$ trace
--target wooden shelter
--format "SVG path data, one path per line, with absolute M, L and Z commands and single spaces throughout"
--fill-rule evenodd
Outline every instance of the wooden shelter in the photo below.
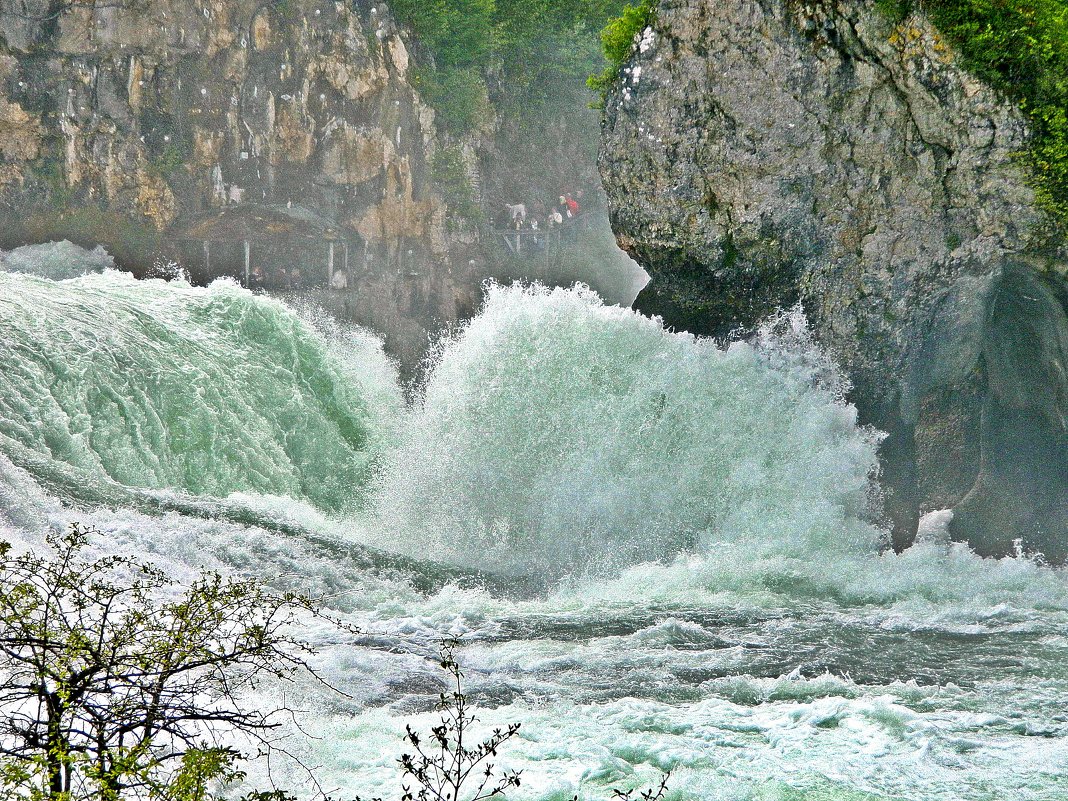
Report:
M 307 267 L 311 280 L 298 280 L 299 285 L 331 285 L 334 276 L 336 259 L 340 258 L 343 269 L 348 270 L 348 243 L 337 225 L 301 206 L 278 206 L 243 203 L 200 215 L 179 226 L 177 238 L 184 246 L 199 246 L 204 277 L 208 281 L 224 275 L 236 276 L 244 286 L 275 284 L 288 289 L 288 277 L 294 273 L 302 276 L 301 267 Z M 254 280 L 255 275 L 263 275 L 263 281 Z M 236 260 L 234 250 L 239 248 Z

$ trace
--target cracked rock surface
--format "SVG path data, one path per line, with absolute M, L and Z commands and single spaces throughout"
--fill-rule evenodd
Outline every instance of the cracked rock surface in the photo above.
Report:
M 953 534 L 985 554 L 1005 554 L 1022 545 L 1062 561 L 1068 553 L 1068 290 L 1064 237 L 1037 206 L 1015 154 L 1027 145 L 1029 131 L 1022 113 L 957 66 L 952 49 L 919 13 L 896 23 L 877 11 L 872 1 L 662 0 L 656 23 L 640 35 L 640 43 L 608 99 L 601 162 L 617 239 L 653 276 L 637 306 L 677 327 L 718 336 L 753 324 L 778 308 L 801 302 L 820 342 L 832 352 L 855 383 L 852 397 L 864 421 L 888 432 L 882 454 L 887 513 L 899 548 L 912 540 L 921 513 L 954 508 Z

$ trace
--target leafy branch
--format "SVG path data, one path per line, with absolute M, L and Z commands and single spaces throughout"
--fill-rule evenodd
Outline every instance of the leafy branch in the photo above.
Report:
M 288 709 L 250 709 L 242 699 L 267 679 L 289 681 L 300 672 L 324 682 L 306 660 L 311 647 L 291 634 L 304 614 L 322 616 L 307 600 L 295 595 L 274 596 L 254 582 L 228 579 L 206 572 L 183 590 L 154 565 L 116 556 L 87 560 L 82 555 L 94 530 L 75 523 L 67 533 L 47 536 L 48 555 L 13 555 L 10 544 L 0 541 L 0 790 L 22 797 L 60 801 L 86 796 L 111 801 L 127 797 L 203 801 L 209 781 L 240 778 L 235 765 L 241 755 L 221 742 L 224 734 L 241 733 L 268 750 L 276 746 L 271 735 Z

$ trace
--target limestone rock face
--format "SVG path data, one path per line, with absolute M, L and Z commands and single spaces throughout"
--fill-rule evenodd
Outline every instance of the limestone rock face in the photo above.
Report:
M 872 0 L 661 0 L 658 14 L 608 98 L 601 163 L 618 241 L 652 274 L 637 306 L 681 328 L 718 336 L 751 325 L 775 309 L 801 302 L 819 338 L 853 378 L 854 399 L 865 421 L 889 432 L 883 450 L 883 478 L 897 546 L 911 541 L 919 513 L 953 507 L 952 533 L 988 555 L 1012 552 L 1017 542 L 1059 560 L 1068 555 L 1068 294 L 1064 239 L 1038 208 L 1015 155 L 1028 144 L 1029 131 L 1022 113 L 958 67 L 952 49 L 919 13 L 897 23 L 880 13 Z
M 77 214 L 90 207 L 165 234 L 181 230 L 184 221 L 230 205 L 250 203 L 305 209 L 337 225 L 352 245 L 353 268 L 368 271 L 382 291 L 438 298 L 419 311 L 406 336 L 425 343 L 425 330 L 450 319 L 477 300 L 479 276 L 465 273 L 470 258 L 446 231 L 447 207 L 432 185 L 430 163 L 438 146 L 433 115 L 409 81 L 410 56 L 385 3 L 319 0 L 124 0 L 112 3 L 0 0 L 0 221 L 5 247 L 17 243 L 16 228 L 29 222 L 44 230 L 50 217 Z M 325 256 L 317 251 L 304 256 L 319 269 Z

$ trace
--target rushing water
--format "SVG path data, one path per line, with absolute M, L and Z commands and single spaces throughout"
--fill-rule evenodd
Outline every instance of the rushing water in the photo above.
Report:
M 7 259 L 0 285 L 0 537 L 33 547 L 45 529 L 79 519 L 105 532 L 94 547 L 156 559 L 181 577 L 202 566 L 231 571 L 306 592 L 362 628 L 359 638 L 313 627 L 320 667 L 351 699 L 304 684 L 286 691 L 302 712 L 289 744 L 333 796 L 398 795 L 395 764 L 405 721 L 426 727 L 440 684 L 431 656 L 442 636 L 461 636 L 467 682 L 486 724 L 523 723 L 504 758 L 525 773 L 519 799 L 607 798 L 612 788 L 642 786 L 669 769 L 674 799 L 1017 799 L 1033 801 L 1068 798 L 1068 587 L 1062 574 L 1025 559 L 983 560 L 944 538 L 945 514 L 927 516 L 921 542 L 900 556 L 884 551 L 874 470 L 878 433 L 858 428 L 841 377 L 809 341 L 799 315 L 772 320 L 753 341 L 721 348 L 599 301 L 590 291 L 491 287 L 481 315 L 439 346 L 417 402 L 405 407 L 395 373 L 374 337 L 296 313 L 224 282 L 202 290 L 178 282 L 140 281 L 87 264 L 56 273 L 57 253 L 43 249 Z M 311 795 L 308 776 L 296 763 L 275 763 L 270 773 L 281 785 Z M 249 784 L 265 784 L 266 764 L 252 763 Z

